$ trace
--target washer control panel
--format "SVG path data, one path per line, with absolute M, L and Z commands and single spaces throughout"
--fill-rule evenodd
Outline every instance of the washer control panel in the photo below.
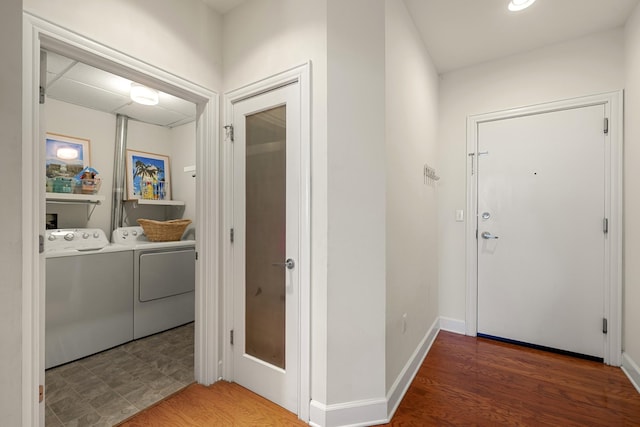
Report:
M 45 252 L 52 252 L 76 250 L 81 251 L 98 250 L 103 248 L 109 244 L 108 240 L 105 233 L 102 229 L 94 228 L 85 228 L 83 229 L 56 229 L 46 230 L 45 237 Z

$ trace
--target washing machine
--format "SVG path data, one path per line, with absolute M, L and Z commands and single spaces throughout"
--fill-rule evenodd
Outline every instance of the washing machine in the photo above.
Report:
M 112 244 L 133 248 L 133 335 L 136 339 L 167 330 L 194 321 L 195 307 L 195 240 L 184 240 L 169 242 L 149 242 L 141 226 L 118 227 L 112 234 Z
M 110 244 L 103 230 L 93 228 L 46 230 L 45 241 L 46 274 L 45 319 L 45 367 L 50 368 L 96 353 L 133 340 L 133 302 L 131 296 L 133 288 L 133 250 L 129 247 Z

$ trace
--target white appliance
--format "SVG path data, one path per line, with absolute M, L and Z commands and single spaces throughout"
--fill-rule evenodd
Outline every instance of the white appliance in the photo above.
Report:
M 111 245 L 102 229 L 60 229 L 56 230 L 46 230 L 45 241 L 46 275 L 45 368 L 57 366 L 107 349 L 129 341 L 133 339 L 133 303 L 132 299 L 133 279 L 133 253 L 129 247 Z
M 149 242 L 140 225 L 116 228 L 112 235 L 113 245 L 130 247 L 133 251 L 133 316 L 134 340 L 194 321 L 195 305 L 195 240 L 185 240 L 170 242 Z

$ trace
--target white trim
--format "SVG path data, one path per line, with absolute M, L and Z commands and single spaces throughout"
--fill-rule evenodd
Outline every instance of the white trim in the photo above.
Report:
M 311 350 L 310 345 L 311 321 L 311 265 L 311 181 L 310 177 L 311 153 L 311 113 L 310 109 L 311 97 L 311 61 L 278 74 L 228 92 L 224 96 L 224 125 L 231 123 L 233 115 L 233 103 L 296 82 L 300 85 L 301 119 L 300 127 L 301 131 L 300 164 L 301 182 L 299 199 L 301 207 L 300 214 L 300 259 L 298 263 L 300 275 L 299 324 L 299 368 L 298 417 L 307 422 L 310 418 L 310 368 Z M 222 271 L 224 302 L 222 310 L 223 334 L 223 348 L 221 364 L 223 378 L 233 380 L 232 349 L 226 335 L 233 327 L 233 248 L 227 234 L 233 226 L 233 171 L 232 166 L 233 146 L 229 138 L 225 138 L 222 153 L 223 206 L 222 219 L 223 228 Z
M 377 425 L 387 423 L 387 399 L 372 399 L 338 404 L 326 405 L 312 400 L 310 404 L 310 417 L 309 425 L 321 427 L 349 427 Z
M 34 141 L 40 141 L 40 119 L 37 89 L 39 84 L 40 52 L 41 47 L 77 58 L 88 63 L 198 104 L 198 116 L 196 124 L 196 151 L 198 174 L 196 182 L 196 197 L 199 202 L 196 211 L 196 222 L 200 229 L 196 246 L 201 262 L 197 263 L 196 286 L 195 376 L 198 382 L 207 385 L 215 381 L 219 375 L 216 362 L 219 339 L 217 318 L 219 281 L 219 186 L 218 95 L 210 90 L 86 38 L 25 12 L 23 22 L 23 164 L 22 172 L 24 225 L 23 235 L 23 424 L 31 426 L 44 425 L 44 405 L 37 404 L 37 386 L 44 377 L 44 325 L 42 289 L 38 290 L 38 279 L 45 273 L 39 266 L 39 257 L 36 244 L 39 224 L 44 224 L 44 219 L 40 217 L 38 207 L 44 203 L 44 189 L 37 178 L 41 159 L 39 150 L 34 150 Z
M 387 423 L 392 418 L 420 368 L 439 332 L 442 323 L 441 318 L 437 318 L 433 323 L 406 364 L 402 371 L 390 389 L 387 394 Z
M 464 335 L 466 331 L 466 326 L 464 320 L 455 319 L 446 317 L 440 317 L 440 330 L 442 330 L 450 332 Z
M 467 212 L 469 212 L 466 228 L 466 335 L 476 336 L 477 332 L 477 246 L 476 242 L 477 208 L 477 175 L 470 173 L 476 164 L 479 124 L 485 122 L 593 105 L 605 105 L 605 115 L 609 118 L 609 132 L 606 138 L 610 148 L 606 161 L 607 172 L 605 214 L 609 219 L 609 232 L 605 241 L 606 272 L 605 283 L 605 301 L 604 314 L 609 320 L 609 331 L 605 338 L 604 362 L 610 365 L 619 366 L 621 362 L 622 304 L 622 154 L 623 128 L 623 100 L 622 91 L 618 91 L 572 99 L 471 116 L 467 117 Z
M 630 381 L 640 394 L 640 368 L 636 362 L 629 356 L 627 352 L 623 352 L 622 357 L 622 363 L 621 370 L 626 374 Z

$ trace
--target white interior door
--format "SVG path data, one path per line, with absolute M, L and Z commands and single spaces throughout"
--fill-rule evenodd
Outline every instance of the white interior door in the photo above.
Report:
M 478 333 L 601 358 L 604 353 L 603 325 L 605 269 L 605 234 L 603 224 L 605 213 L 605 136 L 603 131 L 604 105 L 591 106 L 480 123 L 478 130 Z
M 234 146 L 234 234 L 233 253 L 234 273 L 233 378 L 238 383 L 293 412 L 298 414 L 299 342 L 299 270 L 296 264 L 299 259 L 300 187 L 300 84 L 295 83 L 233 104 Z

